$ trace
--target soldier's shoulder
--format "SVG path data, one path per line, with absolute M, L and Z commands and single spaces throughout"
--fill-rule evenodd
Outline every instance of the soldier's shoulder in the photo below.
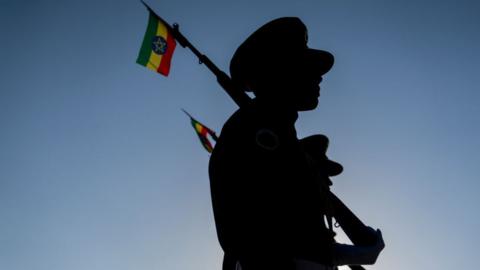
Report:
M 232 143 L 246 151 L 266 151 L 268 152 L 277 150 L 281 143 L 281 137 L 282 135 L 275 126 L 262 115 L 255 111 L 246 109 L 240 109 L 233 114 L 226 122 L 223 128 L 220 136 L 222 141 L 228 144 L 232 144 Z
M 225 123 L 222 129 L 222 134 L 227 135 L 231 133 L 235 134 L 244 133 L 247 131 L 254 129 L 258 122 L 254 115 L 251 111 L 247 109 L 241 108 L 232 114 Z

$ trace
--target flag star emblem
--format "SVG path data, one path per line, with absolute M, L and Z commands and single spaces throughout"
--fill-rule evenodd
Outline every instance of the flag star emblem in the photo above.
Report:
M 159 36 L 155 36 L 152 40 L 152 49 L 155 54 L 162 55 L 167 51 L 167 43 L 165 39 L 163 37 Z

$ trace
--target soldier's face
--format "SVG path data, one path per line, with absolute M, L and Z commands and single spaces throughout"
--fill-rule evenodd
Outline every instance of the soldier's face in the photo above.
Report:
M 257 97 L 261 95 L 267 99 L 280 104 L 284 109 L 299 111 L 306 111 L 315 109 L 318 105 L 320 94 L 320 84 L 322 81 L 322 74 L 318 69 L 318 65 L 315 65 L 309 57 L 288 59 L 287 64 L 282 66 L 276 66 L 270 69 L 255 81 L 253 89 L 257 89 L 256 93 Z
M 318 105 L 320 94 L 320 87 L 321 77 L 320 80 L 303 80 L 299 81 L 296 87 L 291 90 L 295 92 L 293 96 L 296 104 L 297 111 L 306 111 L 315 109 Z
M 320 94 L 320 83 L 322 80 L 321 76 L 307 65 L 303 65 L 288 74 L 285 74 L 280 81 L 282 81 L 281 87 L 284 94 L 284 98 L 292 105 L 295 110 L 300 111 L 306 111 L 315 109 L 318 105 Z

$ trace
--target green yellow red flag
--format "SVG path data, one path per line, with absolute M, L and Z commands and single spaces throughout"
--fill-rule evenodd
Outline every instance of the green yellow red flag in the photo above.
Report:
M 204 148 L 210 153 L 213 151 L 213 146 L 208 138 L 208 134 L 215 141 L 218 139 L 214 131 L 213 131 L 192 117 L 189 113 L 182 109 L 186 115 L 187 114 L 190 118 L 191 122 L 191 124 L 196 132 Z
M 171 60 L 176 44 L 175 38 L 173 36 L 167 23 L 164 21 L 149 9 L 149 20 L 147 28 L 139 54 L 136 62 L 139 64 L 166 76 L 168 76 L 170 68 Z

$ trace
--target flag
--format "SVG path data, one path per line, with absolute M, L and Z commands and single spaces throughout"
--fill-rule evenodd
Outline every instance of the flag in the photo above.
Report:
M 195 130 L 200 140 L 200 141 L 206 150 L 210 153 L 213 151 L 213 147 L 211 143 L 208 138 L 209 134 L 211 138 L 216 141 L 218 139 L 214 131 L 213 131 L 192 117 L 189 113 L 182 109 L 190 118 L 191 122 L 191 124 Z
M 167 23 L 160 18 L 148 8 L 149 10 L 149 20 L 147 28 L 139 54 L 136 62 L 139 64 L 166 76 L 169 74 L 171 60 L 176 44 L 175 38 L 173 36 Z

